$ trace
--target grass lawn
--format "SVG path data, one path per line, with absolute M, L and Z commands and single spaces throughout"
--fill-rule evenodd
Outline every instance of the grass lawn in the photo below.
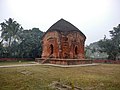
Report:
M 9 61 L 2 61 L 0 62 L 0 66 L 6 65 L 10 65 L 23 64 L 29 64 L 35 61 L 24 61 L 20 60 L 22 61 L 13 61 L 15 62 Z
M 64 68 L 48 66 L 31 66 L 23 67 L 5 68 L 0 68 L 0 90 L 56 90 L 48 86 L 54 81 L 58 81 L 63 84 L 68 85 L 70 86 L 72 82 L 72 86 L 77 86 L 81 88 L 83 90 L 120 90 L 120 64 L 100 64 L 102 65 L 94 66 L 79 67 L 69 68 Z

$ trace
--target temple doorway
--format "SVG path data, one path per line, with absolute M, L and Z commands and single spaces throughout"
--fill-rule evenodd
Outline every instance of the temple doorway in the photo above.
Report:
M 50 55 L 54 54 L 53 53 L 53 45 L 51 43 L 50 48 Z
M 79 54 L 78 53 L 78 49 L 76 45 L 75 50 L 75 55 Z

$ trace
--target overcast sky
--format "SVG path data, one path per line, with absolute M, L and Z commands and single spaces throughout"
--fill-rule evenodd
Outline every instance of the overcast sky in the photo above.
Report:
M 116 25 L 120 24 L 120 0 L 0 0 L 0 23 L 4 21 L 4 19 L 12 18 L 23 26 L 24 29 L 30 29 L 34 27 L 36 27 L 43 31 L 45 31 L 53 24 L 57 21 L 62 18 L 68 21 L 74 25 L 78 28 L 85 34 L 87 38 L 86 40 L 86 44 L 90 44 L 91 43 L 99 40 L 103 38 L 105 34 L 109 39 L 109 31 L 113 29 L 112 28 L 118 26 Z

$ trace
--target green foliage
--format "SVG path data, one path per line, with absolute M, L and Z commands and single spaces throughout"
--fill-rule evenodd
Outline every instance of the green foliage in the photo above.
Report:
M 6 41 L 8 45 L 9 46 L 5 46 L 4 51 L 3 55 L 4 53 L 3 58 L 4 56 L 7 57 L 11 57 L 12 55 L 11 51 L 12 52 L 11 50 L 14 50 L 12 49 L 12 45 L 15 41 L 16 42 L 20 39 L 19 36 L 20 33 L 23 29 L 20 24 L 13 20 L 13 19 L 10 18 L 7 20 L 4 21 L 6 22 L 0 23 L 1 27 L 1 33 L 2 31 L 1 36 L 2 40 L 5 40 L 2 42 Z
M 3 55 L 4 50 L 2 42 L 3 40 L 0 42 L 0 57 L 4 56 Z
M 87 59 L 91 59 L 89 58 L 94 59 L 104 59 L 102 58 L 106 59 L 108 57 L 107 53 L 103 52 L 101 52 L 101 49 L 99 45 L 98 46 L 98 42 L 93 42 L 95 43 L 91 43 L 88 47 L 88 44 L 85 48 L 85 54 Z
M 31 58 L 40 57 L 42 49 L 41 46 L 41 41 L 43 33 L 43 32 L 38 29 L 40 28 L 33 28 L 29 30 L 24 30 L 20 24 L 13 20 L 14 19 L 9 18 L 8 20 L 4 20 L 6 21 L 0 24 L 2 29 L 1 30 L 2 34 L 1 32 L 2 43 L 0 45 L 0 52 L 1 56 L 0 57 L 12 57 L 17 58 L 15 57 L 24 58 Z M 7 44 L 4 43 L 6 42 Z
M 25 30 L 20 34 L 21 42 L 19 46 L 20 52 L 21 55 L 19 56 L 26 57 L 40 57 L 42 50 L 41 45 L 41 41 L 43 33 L 43 32 L 38 29 L 40 28 L 34 28 L 31 30 Z
M 7 22 L 7 20 L 4 21 L 6 22 L 0 23 L 2 30 L 1 28 L 2 33 L 1 34 L 1 38 L 6 41 L 8 41 L 8 46 L 10 47 L 12 43 L 12 41 L 16 41 L 19 40 L 19 34 L 23 29 L 20 24 L 13 20 L 14 19 L 9 18 Z
M 101 40 L 99 41 L 99 45 L 101 48 L 101 50 L 99 51 L 103 52 L 107 52 L 108 56 L 109 54 L 108 59 L 110 59 L 115 60 L 117 53 L 118 53 L 115 46 L 112 41 L 113 40 L 107 39 L 105 40 Z
M 105 52 L 109 55 L 108 59 L 116 60 L 117 58 L 120 54 L 120 23 L 118 26 L 113 28 L 114 29 L 110 31 L 111 37 L 111 39 L 107 39 L 105 38 L 102 40 L 101 40 L 98 42 L 100 47 L 101 47 L 101 52 Z

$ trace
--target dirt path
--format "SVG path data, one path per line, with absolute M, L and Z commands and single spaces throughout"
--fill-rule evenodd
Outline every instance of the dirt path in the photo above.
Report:
M 18 64 L 14 65 L 6 65 L 0 66 L 0 68 L 7 68 L 12 67 L 16 67 L 29 66 L 39 65 L 41 64 Z
M 94 64 L 96 63 L 91 64 L 87 64 L 73 65 L 64 65 L 50 64 L 44 64 L 35 63 L 31 64 L 24 64 L 10 65 L 6 65 L 0 66 L 0 68 L 4 68 L 17 67 L 29 66 L 42 65 L 50 66 L 59 67 L 64 67 L 62 68 L 67 67 L 76 67 L 87 66 L 91 66 L 100 65 L 98 64 Z

